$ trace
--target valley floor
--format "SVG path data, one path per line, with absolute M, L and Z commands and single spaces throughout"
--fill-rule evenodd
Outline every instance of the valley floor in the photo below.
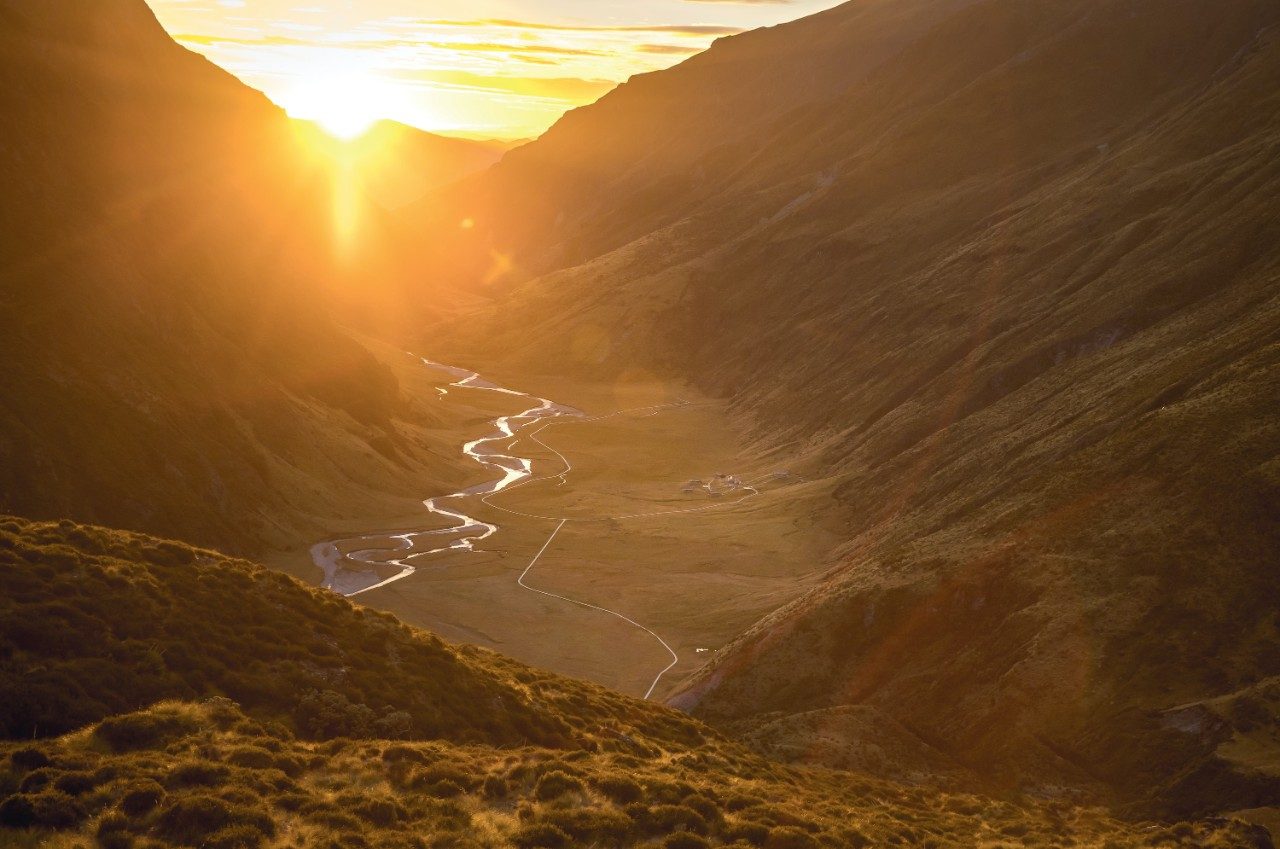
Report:
M 836 535 L 820 521 L 830 486 L 802 479 L 778 457 L 753 457 L 738 444 L 735 427 L 724 405 L 645 375 L 607 386 L 503 375 L 501 385 L 523 390 L 527 381 L 540 395 L 582 410 L 584 415 L 538 422 L 487 449 L 532 461 L 532 476 L 501 492 L 448 501 L 451 507 L 499 529 L 472 549 L 451 549 L 415 559 L 413 574 L 360 594 L 360 601 L 455 640 L 486 646 L 535 665 L 594 681 L 632 695 L 661 697 L 741 631 L 812 585 Z M 457 377 L 408 357 L 394 357 L 402 384 L 423 403 L 430 402 L 445 422 L 439 450 L 461 454 L 465 443 L 494 434 L 493 419 L 529 409 L 528 397 L 453 385 Z M 408 503 L 404 512 L 361 527 L 340 527 L 334 537 L 341 552 L 384 548 L 382 559 L 395 559 L 396 532 L 443 530 L 455 522 Z M 320 575 L 304 551 L 290 551 L 273 564 L 310 581 Z M 492 481 L 502 473 L 475 462 L 464 488 Z M 424 499 L 453 491 L 424 481 Z M 378 568 L 378 579 L 397 576 L 400 567 Z M 377 581 L 356 577 L 356 588 Z

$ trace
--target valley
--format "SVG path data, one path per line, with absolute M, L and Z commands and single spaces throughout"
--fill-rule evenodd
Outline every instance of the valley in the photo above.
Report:
M 816 520 L 833 484 L 799 478 L 786 455 L 752 456 L 722 403 L 644 374 L 601 385 L 537 376 L 496 384 L 477 374 L 382 350 L 380 355 L 395 362 L 402 384 L 456 424 L 460 452 L 476 464 L 457 495 L 426 499 L 415 522 L 397 530 L 348 535 L 312 546 L 310 570 L 299 550 L 283 552 L 270 561 L 311 582 L 321 570 L 329 587 L 453 639 L 477 643 L 554 671 L 591 680 L 639 697 L 662 697 L 751 622 L 796 596 L 820 577 L 814 566 L 837 540 L 835 529 Z M 690 485 L 719 475 L 741 479 L 740 487 L 720 492 Z M 552 398 L 572 398 L 572 406 L 510 389 L 527 381 Z
M 645 2 L 657 23 L 605 21 L 600 4 L 537 0 L 463 20 L 374 19 L 398 0 L 307 4 L 246 30 L 257 5 L 176 0 L 0 0 L 0 567 L 0 846 L 53 849 L 1272 849 L 1280 811 L 1280 6 L 1273 0 L 854 0 L 850 2 Z M 469 141 L 399 123 L 395 96 L 459 90 L 498 113 L 523 99 L 609 89 L 531 140 Z M 318 114 L 303 122 L 214 62 L 230 55 L 314 58 L 292 69 Z M 609 58 L 615 40 L 665 68 L 620 81 L 508 76 L 511 66 L 551 75 Z M 458 64 L 432 83 L 422 70 L 443 55 Z M 158 4 L 193 32 L 166 31 Z

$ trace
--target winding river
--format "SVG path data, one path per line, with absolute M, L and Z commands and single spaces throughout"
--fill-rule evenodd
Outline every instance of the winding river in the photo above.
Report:
M 466 498 L 484 499 L 532 477 L 533 460 L 504 453 L 503 445 L 523 431 L 558 417 L 584 417 L 580 410 L 500 386 L 474 372 L 421 359 L 424 365 L 455 377 L 450 387 L 496 393 L 524 399 L 533 405 L 519 413 L 494 419 L 494 433 L 463 445 L 463 453 L 482 466 L 501 475 L 495 479 L 452 494 L 430 498 L 423 502 L 428 511 L 454 523 L 441 529 L 382 533 L 318 543 L 310 551 L 314 562 L 324 573 L 323 586 L 348 597 L 390 585 L 415 573 L 415 561 L 448 552 L 475 551 L 475 545 L 499 532 L 498 526 L 464 513 Z M 388 577 L 381 577 L 389 568 L 400 570 Z M 368 569 L 350 568 L 351 561 Z M 449 391 L 440 387 L 442 395 Z
M 532 405 L 518 414 L 496 417 L 492 434 L 464 444 L 462 453 L 483 467 L 500 475 L 495 479 L 452 494 L 430 498 L 423 502 L 428 511 L 453 523 L 438 529 L 384 532 L 318 543 L 310 549 L 314 563 L 324 572 L 323 586 L 350 598 L 386 586 L 415 574 L 415 561 L 449 552 L 468 551 L 500 531 L 498 526 L 463 512 L 470 500 L 506 514 L 557 523 L 516 581 L 526 591 L 620 619 L 650 636 L 670 658 L 653 679 L 643 697 L 650 698 L 665 675 L 680 662 L 675 649 L 655 631 L 618 611 L 529 585 L 529 575 L 569 522 L 617 521 L 692 514 L 733 506 L 759 494 L 757 487 L 733 479 L 733 487 L 723 493 L 707 487 L 706 492 L 715 501 L 698 506 L 600 517 L 546 515 L 521 511 L 495 504 L 489 499 L 505 490 L 534 482 L 533 460 L 512 454 L 517 437 L 528 430 L 527 439 L 559 458 L 564 470 L 535 480 L 559 479 L 562 485 L 573 466 L 566 456 L 538 438 L 540 433 L 560 420 L 591 422 L 622 416 L 655 416 L 664 411 L 691 406 L 686 400 L 620 411 L 589 418 L 580 410 L 545 399 L 502 387 L 469 370 L 447 366 L 422 358 L 422 364 L 457 378 L 448 387 L 514 396 Z M 738 498 L 718 498 L 723 494 L 738 494 Z M 447 396 L 450 390 L 439 386 L 437 391 Z

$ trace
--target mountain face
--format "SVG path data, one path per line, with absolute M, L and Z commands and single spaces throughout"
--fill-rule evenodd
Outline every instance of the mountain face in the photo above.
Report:
M 32 516 L 86 518 L 243 551 L 314 535 L 359 487 L 406 490 L 423 473 L 441 465 L 407 440 L 407 415 L 390 370 L 328 318 L 332 307 L 366 293 L 377 302 L 379 262 L 365 262 L 363 251 L 380 249 L 374 213 L 355 247 L 335 236 L 334 174 L 300 153 L 294 127 L 266 98 L 170 39 L 141 0 L 31 3 L 6 0 L 0 5 L 0 118 L 5 128 L 0 164 L 5 191 L 0 197 L 0 393 L 0 506 Z
M 1139 847 L 1175 843 L 1242 849 L 1264 846 L 1265 833 L 1239 822 L 1128 823 L 1059 802 L 1006 802 L 959 792 L 930 791 L 846 773 L 785 767 L 764 760 L 677 711 L 520 666 L 483 650 L 454 648 L 394 620 L 255 565 L 177 543 L 95 527 L 0 519 L 0 839 L 12 844 L 248 848 L 278 845 L 420 847 L 725 846 L 799 847 L 888 845 L 923 840 L 943 848 L 1016 840 L 1025 845 Z
M 466 357 L 563 364 L 582 375 L 612 376 L 636 365 L 689 380 L 733 400 L 760 451 L 804 444 L 800 458 L 834 482 L 832 506 L 847 527 L 825 584 L 752 628 L 683 687 L 672 703 L 811 760 L 828 760 L 823 742 L 869 727 L 897 727 L 1007 787 L 1074 788 L 1178 812 L 1234 809 L 1280 803 L 1274 760 L 1280 647 L 1280 437 L 1275 418 L 1280 372 L 1280 6 L 1260 0 L 1072 0 L 915 3 L 853 2 L 808 20 L 720 42 L 706 54 L 669 71 L 636 79 L 440 199 L 439 233 L 467 218 L 477 226 L 432 259 L 439 278 L 485 280 L 498 254 L 513 271 L 492 289 L 492 304 L 441 327 L 439 345 Z

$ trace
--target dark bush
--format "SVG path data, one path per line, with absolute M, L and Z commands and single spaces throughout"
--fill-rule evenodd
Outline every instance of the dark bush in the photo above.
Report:
M 548 811 L 543 814 L 540 821 L 555 826 L 568 834 L 579 844 L 590 844 L 598 841 L 621 842 L 631 836 L 635 825 L 627 815 L 614 810 L 588 809 L 558 809 Z
M 548 801 L 559 798 L 569 793 L 579 793 L 584 792 L 585 788 L 579 779 L 560 770 L 555 770 L 546 773 L 539 779 L 534 789 L 534 797 L 541 801 Z
M 678 832 L 667 836 L 662 843 L 663 849 L 707 849 L 712 845 L 705 837 L 689 832 Z
M 521 849 L 560 849 L 572 845 L 572 838 L 560 828 L 546 823 L 534 823 L 520 828 L 512 838 L 512 842 Z
M 818 849 L 820 844 L 813 836 L 798 828 L 791 826 L 784 826 L 771 830 L 764 845 L 765 849 Z
M 118 752 L 158 748 L 196 730 L 196 724 L 187 716 L 165 711 L 152 711 L 113 717 L 103 720 L 95 730 L 94 735 Z
M 310 801 L 310 797 L 300 792 L 288 793 L 275 797 L 271 801 L 274 806 L 286 811 L 293 812 L 298 812 Z
M 37 793 L 51 786 L 56 779 L 61 774 L 58 770 L 51 768 L 39 768 L 29 773 L 23 777 L 19 785 L 19 790 L 24 793 Z
M 47 755 L 40 749 L 32 747 L 27 747 L 13 751 L 10 756 L 10 760 L 14 767 L 23 771 L 27 771 L 50 766 L 51 762 Z
M 462 795 L 466 792 L 465 788 L 452 779 L 446 779 L 431 783 L 421 788 L 423 793 L 429 796 L 440 799 L 448 799 L 455 798 Z
M 768 826 L 759 823 L 749 822 L 744 822 L 735 825 L 726 830 L 725 836 L 727 840 L 745 842 L 758 847 L 763 847 L 769 836 L 770 830 Z
M 618 804 L 628 804 L 640 801 L 644 795 L 643 789 L 639 783 L 625 776 L 607 776 L 595 782 L 597 789 L 608 798 Z
M 386 828 L 394 825 L 407 817 L 407 812 L 394 802 L 384 799 L 372 799 L 359 804 L 353 808 L 353 813 L 358 817 L 378 827 Z
M 358 832 L 362 830 L 362 825 L 356 818 L 344 812 L 332 810 L 322 810 L 308 815 L 307 819 L 314 824 L 332 831 Z
M 169 804 L 160 814 L 156 828 L 157 834 L 172 841 L 192 845 L 200 845 L 207 836 L 233 826 L 251 826 L 266 836 L 274 835 L 274 822 L 263 812 L 252 808 L 234 806 L 223 800 L 209 796 L 197 795 L 180 799 Z
M 175 787 L 217 787 L 226 781 L 230 774 L 230 770 L 223 765 L 206 761 L 193 760 L 184 762 L 174 767 L 170 772 L 166 780 L 169 785 Z
M 109 813 L 100 819 L 96 829 L 96 835 L 100 838 L 108 834 L 128 831 L 130 827 L 130 823 L 128 818 L 118 813 Z
M 273 764 L 274 768 L 279 770 L 291 778 L 297 778 L 304 774 L 306 770 L 305 764 L 301 760 L 297 758 L 285 755 L 275 757 Z
M 388 763 L 407 762 L 421 764 L 428 764 L 431 760 L 421 750 L 402 745 L 389 746 L 382 754 L 382 760 Z
M 706 821 L 714 826 L 723 822 L 723 814 L 718 804 L 705 795 L 699 793 L 688 796 L 680 803 L 698 812 Z
M 97 842 L 101 849 L 130 849 L 134 846 L 135 840 L 134 836 L 128 832 L 111 832 L 97 836 Z
M 0 824 L 12 828 L 28 828 L 36 823 L 35 807 L 31 796 L 23 794 L 15 794 L 0 802 Z
M 366 705 L 350 701 L 345 695 L 331 690 L 320 691 L 312 690 L 305 694 L 299 701 L 294 711 L 294 720 L 302 734 L 311 739 L 324 740 L 338 738 L 363 738 L 371 734 L 375 718 L 374 712 Z
M 152 811 L 164 800 L 166 794 L 164 788 L 158 783 L 152 780 L 142 780 L 129 784 L 121 798 L 120 806 L 123 812 L 131 817 L 140 817 Z
M 54 781 L 54 788 L 73 796 L 78 796 L 93 790 L 96 785 L 93 775 L 88 772 L 65 772 Z
M 18 794 L 11 796 L 0 804 L 0 824 L 17 828 L 37 826 L 58 830 L 71 828 L 88 816 L 83 806 L 68 794 L 54 790 L 35 794 Z
M 275 756 L 270 752 L 264 749 L 252 746 L 242 746 L 232 749 L 226 756 L 227 763 L 244 768 L 261 770 L 273 768 L 275 764 Z
M 510 791 L 509 784 L 503 777 L 496 775 L 489 775 L 485 779 L 482 785 L 482 791 L 485 798 L 491 800 L 501 799 L 506 797 Z
M 680 805 L 663 805 L 649 806 L 635 804 L 627 806 L 626 811 L 647 833 L 664 834 L 682 830 L 705 834 L 709 832 L 709 825 L 699 813 L 690 808 Z
M 257 849 L 267 836 L 255 826 L 247 825 L 235 825 L 220 830 L 200 843 L 201 849 Z

